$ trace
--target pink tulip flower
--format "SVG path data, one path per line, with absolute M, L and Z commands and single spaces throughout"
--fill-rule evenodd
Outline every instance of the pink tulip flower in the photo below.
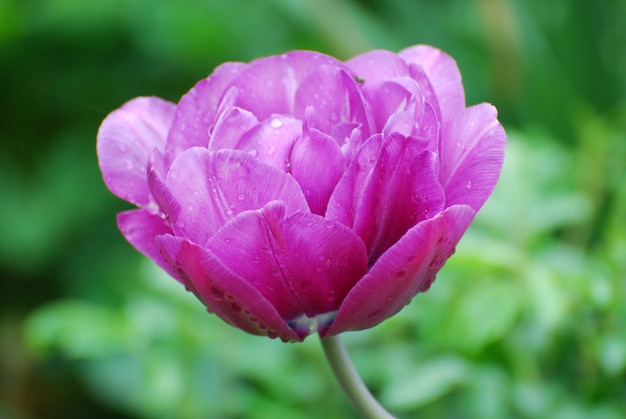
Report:
M 128 241 L 196 295 L 210 311 L 244 332 L 296 342 L 317 331 L 321 337 L 373 327 L 406 306 L 415 294 L 426 291 L 498 181 L 507 137 L 493 106 L 484 103 L 467 108 L 460 74 L 454 59 L 436 48 L 420 45 L 399 52 L 372 51 L 343 62 L 317 52 L 295 51 L 246 63 L 225 63 L 196 85 L 176 104 L 154 97 L 135 98 L 107 116 L 99 129 L 97 144 L 99 164 L 107 187 L 117 196 L 139 207 L 117 215 L 118 227 Z

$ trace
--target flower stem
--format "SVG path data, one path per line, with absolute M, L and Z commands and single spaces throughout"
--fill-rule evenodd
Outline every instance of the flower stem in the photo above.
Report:
M 321 339 L 322 346 L 333 371 L 341 386 L 349 398 L 356 409 L 364 419 L 393 419 L 394 417 L 383 408 L 367 389 L 351 361 L 343 344 L 338 336 L 329 336 Z

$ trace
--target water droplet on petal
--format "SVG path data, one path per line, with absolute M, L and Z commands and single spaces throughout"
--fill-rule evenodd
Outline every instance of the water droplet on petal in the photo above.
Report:
M 246 199 L 246 195 L 244 193 L 240 193 L 237 198 L 240 201 L 242 201 Z
M 407 271 L 405 270 L 400 270 L 395 276 L 395 277 L 397 280 L 401 280 L 405 278 L 407 274 Z
M 270 156 L 274 155 L 276 151 L 276 147 L 272 146 L 272 147 L 268 149 L 267 154 L 269 156 Z
M 275 339 L 279 336 L 278 335 L 276 332 L 272 331 L 269 331 L 268 329 L 267 336 L 271 339 Z
M 238 313 L 241 312 L 242 308 L 238 304 L 234 303 L 231 304 L 231 309 L 234 313 Z
M 468 181 L 466 184 L 466 187 L 468 190 L 472 188 L 472 181 Z
M 127 149 L 126 145 L 122 144 L 119 144 L 118 147 L 119 152 L 124 153 L 128 150 Z
M 211 297 L 217 301 L 220 301 L 224 299 L 224 293 L 218 289 L 214 287 L 212 287 L 211 290 Z
M 281 128 L 283 125 L 283 123 L 281 119 L 277 117 L 273 117 L 270 122 L 270 126 L 275 129 Z

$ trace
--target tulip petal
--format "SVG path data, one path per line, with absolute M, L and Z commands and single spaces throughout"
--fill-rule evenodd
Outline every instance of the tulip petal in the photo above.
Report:
M 389 247 L 395 243 L 407 230 L 424 219 L 432 217 L 443 209 L 444 199 L 443 191 L 437 178 L 436 156 L 431 152 L 424 149 L 427 143 L 395 133 L 383 140 L 381 136 L 371 138 L 363 147 L 338 184 L 329 202 L 327 216 L 354 228 L 367 246 L 370 265 Z
M 230 62 L 219 65 L 209 77 L 200 81 L 186 94 L 182 97 L 178 104 L 170 132 L 167 138 L 165 153 L 167 167 L 185 150 L 195 146 L 207 147 L 209 140 L 209 133 L 214 123 L 218 107 L 221 100 L 232 80 L 247 67 L 246 63 Z
M 346 165 L 344 161 L 343 153 L 333 138 L 315 129 L 309 129 L 293 146 L 290 157 L 290 170 L 293 177 L 298 181 L 312 212 L 319 215 L 324 215 L 330 197 L 337 183 L 345 171 Z
M 252 334 L 259 335 L 266 335 L 273 338 L 278 337 L 285 341 L 298 341 L 302 340 L 279 315 L 277 311 L 267 299 L 253 286 L 247 281 L 223 265 L 213 254 L 183 238 L 169 235 L 158 236 L 157 241 L 164 256 L 173 271 L 178 272 L 179 280 L 205 304 L 209 311 L 214 313 L 230 324 Z
M 131 100 L 118 109 L 110 113 L 104 120 L 99 129 L 97 137 L 97 151 L 100 168 L 106 185 L 117 196 L 138 206 L 148 206 L 152 200 L 146 179 L 146 171 L 148 160 L 154 149 L 163 149 L 165 145 L 165 139 L 175 111 L 175 105 L 156 97 L 142 97 Z
M 310 127 L 330 134 L 334 125 L 344 122 L 360 123 L 365 136 L 369 136 L 371 123 L 365 105 L 365 100 L 361 94 L 356 81 L 348 72 L 333 66 L 323 66 L 311 72 L 298 88 L 295 97 L 295 115 L 301 119 L 306 119 Z M 309 107 L 315 110 L 311 113 L 305 114 Z
M 240 149 L 239 144 L 246 133 L 247 133 L 255 127 L 259 125 L 258 119 L 250 112 L 240 108 L 232 107 L 225 110 L 216 123 L 211 133 L 208 148 L 211 151 L 216 151 L 222 149 Z
M 497 119 L 497 110 L 489 104 L 480 104 L 466 109 L 457 116 L 446 128 L 441 157 L 440 180 L 445 189 L 447 206 L 455 204 L 466 204 L 477 210 L 482 206 L 493 190 L 499 177 L 504 157 L 504 150 L 506 143 L 506 134 L 502 126 Z
M 475 211 L 467 206 L 460 205 L 448 208 L 435 217 L 424 221 L 412 228 L 393 246 L 382 255 L 370 270 L 347 295 L 326 335 L 334 335 L 345 331 L 366 329 L 374 326 L 401 310 L 418 293 L 427 290 L 438 271 L 453 252 L 455 247 L 475 215 Z
M 365 84 L 378 80 L 387 80 L 401 77 L 405 77 L 409 75 L 408 66 L 398 55 L 386 50 L 374 50 L 355 57 L 347 61 L 346 64 L 359 78 L 363 79 Z
M 117 223 L 118 227 L 128 242 L 140 252 L 156 263 L 173 277 L 178 279 L 177 275 L 171 269 L 160 253 L 159 248 L 155 240 L 156 236 L 164 234 L 171 234 L 172 231 L 168 224 L 159 216 L 143 209 L 137 209 L 119 213 L 117 216 Z
M 177 200 L 181 210 L 173 225 L 176 234 L 181 235 L 200 245 L 204 244 L 221 226 L 241 212 L 261 208 L 271 200 L 281 200 L 286 202 L 288 214 L 298 211 L 310 211 L 300 188 L 292 176 L 260 162 L 248 154 L 234 150 L 222 150 L 210 153 L 207 149 L 197 147 L 187 150 L 174 161 L 166 177 L 165 184 L 168 189 Z
M 398 55 L 408 63 L 414 63 L 420 65 L 426 73 L 436 93 L 439 106 L 443 117 L 443 121 L 448 121 L 456 114 L 464 109 L 465 105 L 465 95 L 461 79 L 461 75 L 457 65 L 454 59 L 437 48 L 425 45 L 418 45 L 402 50 Z
M 314 214 L 301 212 L 285 216 L 285 203 L 273 202 L 262 209 L 241 214 L 223 227 L 208 241 L 206 247 L 230 269 L 256 287 L 273 305 L 284 319 L 293 320 L 304 314 L 310 318 L 337 310 L 342 300 L 355 283 L 365 274 L 367 263 L 365 247 L 359 237 L 350 229 L 341 224 Z M 299 334 L 311 332 L 307 330 L 295 330 Z
M 344 64 L 329 56 L 319 53 L 307 51 L 294 51 L 278 56 L 273 56 L 256 60 L 250 63 L 247 69 L 240 74 L 230 85 L 238 89 L 237 101 L 234 105 L 251 111 L 260 120 L 268 119 L 273 114 L 293 115 L 294 111 L 294 103 L 296 90 L 312 70 L 324 65 L 329 65 L 334 67 L 345 68 Z
M 302 121 L 291 117 L 279 115 L 274 115 L 263 121 L 244 135 L 236 145 L 236 149 L 240 150 L 256 158 L 260 161 L 266 164 L 285 172 L 290 172 L 290 154 L 295 142 L 302 136 Z

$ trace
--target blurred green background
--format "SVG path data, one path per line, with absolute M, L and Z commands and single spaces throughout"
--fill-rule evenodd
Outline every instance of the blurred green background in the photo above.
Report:
M 470 104 L 487 101 L 496 105 L 510 137 L 501 182 L 429 292 L 419 296 L 397 316 L 370 330 L 343 336 L 358 370 L 377 397 L 400 418 L 500 418 L 614 419 L 626 417 L 626 1 L 531 0 L 419 1 L 387 0 L 177 0 L 0 0 L 0 418 L 355 418 L 355 414 L 327 368 L 316 336 L 301 344 L 286 344 L 244 334 L 206 313 L 199 302 L 130 247 L 115 227 L 115 213 L 130 207 L 105 190 L 95 156 L 96 130 L 106 114 L 137 95 L 156 95 L 175 101 L 223 60 L 243 61 L 292 49 L 315 49 L 344 59 L 373 48 L 396 50 L 421 42 L 442 48 L 458 60 Z

